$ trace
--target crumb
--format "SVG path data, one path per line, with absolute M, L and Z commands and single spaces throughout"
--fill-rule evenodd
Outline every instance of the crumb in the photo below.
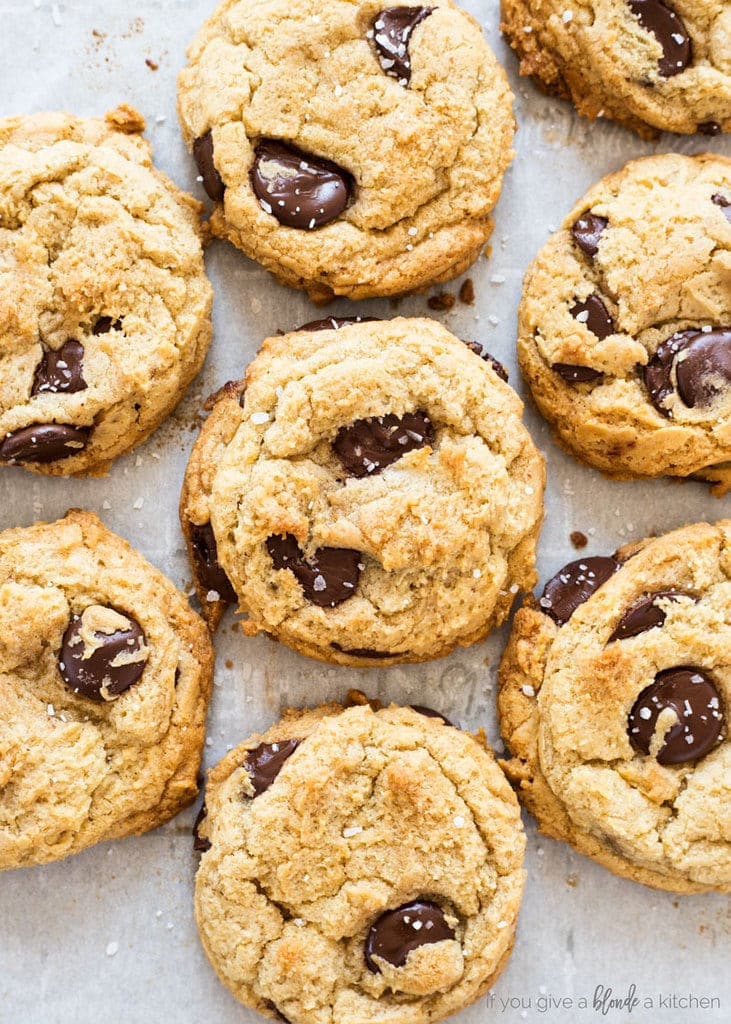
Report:
M 230 658 L 225 661 L 225 667 L 229 670 L 233 668 L 233 662 Z
M 471 278 L 467 278 L 462 284 L 459 291 L 459 298 L 461 302 L 467 305 L 473 305 L 475 300 L 475 293 L 474 284 Z
M 446 311 L 451 310 L 454 306 L 456 301 L 454 296 L 446 292 L 442 292 L 430 297 L 427 301 L 427 304 L 430 309 L 437 311 Z
M 566 879 L 566 883 L 569 887 L 573 888 L 577 887 L 579 882 L 579 878 L 577 874 L 571 872 Z
M 145 63 L 150 70 L 154 71 L 158 70 L 159 66 L 157 62 L 150 58 L 146 58 Z
M 581 549 L 587 546 L 588 542 L 588 538 L 582 531 L 573 531 L 570 535 L 570 539 L 573 546 L 577 549 Z

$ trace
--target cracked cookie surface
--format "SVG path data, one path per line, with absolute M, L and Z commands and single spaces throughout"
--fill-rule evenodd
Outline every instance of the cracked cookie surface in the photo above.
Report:
M 398 1024 L 424 1024 L 444 1018 L 477 999 L 495 979 L 510 953 L 522 891 L 524 838 L 517 801 L 481 737 L 476 738 L 410 709 L 393 707 L 378 711 L 329 705 L 310 711 L 292 711 L 263 735 L 255 735 L 228 754 L 209 774 L 201 835 L 208 845 L 196 876 L 195 915 L 203 945 L 219 977 L 238 999 L 265 1015 L 297 1024 L 339 1024 L 376 1020 Z M 261 765 L 274 747 L 278 762 L 262 781 Z
M 691 134 L 699 131 L 711 135 L 731 131 L 731 3 L 713 0 L 502 0 L 502 29 L 519 58 L 521 74 L 532 76 L 546 91 L 572 100 L 580 113 L 592 119 L 602 116 L 613 119 L 648 137 L 662 130 Z
M 318 0 L 228 0 L 219 6 L 188 50 L 189 65 L 179 76 L 179 111 L 185 140 L 194 151 L 207 192 L 217 203 L 211 221 L 214 233 L 227 239 L 290 286 L 306 289 L 315 302 L 342 295 L 355 299 L 402 293 L 454 278 L 474 262 L 492 231 L 491 216 L 512 151 L 514 128 L 511 93 L 505 75 L 484 40 L 478 23 L 449 0 L 385 10 L 380 2 L 343 0 L 323 6 Z M 393 11 L 401 12 L 401 33 L 393 23 Z
M 224 601 L 238 599 L 245 633 L 266 632 L 307 655 L 342 664 L 375 664 L 426 660 L 480 640 L 506 617 L 518 591 L 533 587 L 535 546 L 542 519 L 544 464 L 521 421 L 522 403 L 493 366 L 436 322 L 423 318 L 346 324 L 338 329 L 305 329 L 266 341 L 243 382 L 223 387 L 192 451 L 181 500 L 181 521 L 189 545 L 199 596 L 209 622 L 215 626 Z
M 0 533 L 0 870 L 58 860 L 100 841 L 142 833 L 168 820 L 195 798 L 214 657 L 206 627 L 170 582 L 90 513 L 74 511 L 55 523 L 10 530 Z
M 102 119 L 78 119 L 66 114 L 43 114 L 5 119 L 0 128 L 0 461 L 53 475 L 104 474 L 113 459 L 143 441 L 173 409 L 202 365 L 210 341 L 212 290 L 204 272 L 198 204 L 153 167 L 142 116 L 122 106 Z
M 731 891 L 731 746 L 728 729 L 731 684 L 731 520 L 714 524 L 697 524 L 627 547 L 610 558 L 587 557 L 565 567 L 548 585 L 539 601 L 529 599 L 517 614 L 500 669 L 499 707 L 502 731 L 512 757 L 502 764 L 522 800 L 546 834 L 569 843 L 619 875 L 662 889 L 680 892 Z
M 563 445 L 579 458 L 613 477 L 693 476 L 710 481 L 721 494 L 731 487 L 731 159 L 709 154 L 692 157 L 668 154 L 636 160 L 598 182 L 579 202 L 534 260 L 526 275 L 519 315 L 518 351 L 521 368 L 539 408 Z

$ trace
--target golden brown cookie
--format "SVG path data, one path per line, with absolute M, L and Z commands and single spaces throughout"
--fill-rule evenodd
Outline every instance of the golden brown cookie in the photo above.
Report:
M 141 135 L 145 121 L 132 109 L 123 106 L 101 119 L 80 119 L 64 114 L 40 114 L 0 120 L 0 464 L 20 464 L 39 473 L 99 475 L 107 471 L 112 460 L 142 442 L 174 408 L 203 362 L 211 337 L 211 289 L 204 270 L 199 219 L 200 206 L 152 165 L 150 145 Z
M 518 351 L 521 368 L 538 406 L 563 445 L 582 460 L 615 478 L 693 476 L 715 483 L 718 494 L 731 487 L 731 159 L 710 154 L 691 157 L 667 154 L 636 160 L 598 182 L 575 206 L 559 231 L 550 238 L 527 272 L 519 315 Z
M 188 51 L 189 65 L 179 76 L 179 111 L 184 136 L 196 159 L 203 184 L 216 205 L 212 218 L 213 231 L 262 264 L 285 284 L 306 290 L 314 301 L 325 302 L 339 294 L 355 299 L 406 292 L 456 277 L 476 260 L 492 230 L 491 216 L 511 154 L 514 125 L 511 90 L 477 23 L 450 0 L 383 8 L 378 0 L 322 4 L 316 0 L 225 0 L 207 21 Z
M 690 134 L 700 132 L 710 135 L 731 131 L 731 3 L 709 0 L 502 0 L 503 31 L 520 59 L 521 74 L 532 76 L 546 91 L 572 100 L 581 114 L 590 118 L 605 117 L 613 119 L 650 138 L 659 130 Z
M 240 1001 L 269 1017 L 298 1024 L 381 1022 L 385 1024 L 425 1024 L 441 1020 L 479 998 L 495 980 L 511 951 L 523 886 L 524 835 L 516 800 L 484 741 L 411 709 L 393 706 L 376 712 L 367 706 L 348 709 L 329 704 L 312 711 L 292 711 L 264 734 L 250 737 L 210 772 L 206 793 L 207 814 L 199 827 L 199 848 L 205 849 L 196 878 L 196 917 L 203 946 L 220 979 Z
M 727 721 L 731 699 L 731 520 L 712 525 L 700 523 L 624 548 L 611 557 L 588 556 L 569 564 L 548 582 L 539 601 L 528 600 L 515 617 L 512 634 L 501 665 L 499 706 L 502 730 L 512 757 L 503 764 L 523 804 L 534 814 L 543 833 L 565 841 L 619 875 L 656 887 L 678 892 L 731 891 L 731 746 Z
M 73 511 L 57 522 L 0 533 L 0 870 L 58 860 L 101 841 L 144 832 L 170 819 L 195 798 L 214 656 L 206 628 L 173 585 L 120 538 L 108 531 L 91 512 Z
M 266 341 L 242 383 L 226 385 L 213 400 L 213 409 L 192 452 L 181 497 L 181 518 L 205 615 L 214 627 L 225 602 L 238 600 L 246 633 L 266 632 L 307 655 L 341 664 L 371 665 L 426 660 L 479 641 L 506 617 L 518 591 L 533 587 L 535 545 L 542 518 L 544 464 L 521 421 L 522 403 L 502 378 L 499 364 L 483 359 L 434 320 L 398 319 L 331 326 L 319 324 Z

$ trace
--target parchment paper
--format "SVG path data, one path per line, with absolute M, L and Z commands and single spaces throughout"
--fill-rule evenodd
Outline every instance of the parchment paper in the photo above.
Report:
M 68 861 L 0 875 L 0 1023 L 7 1024 L 254 1023 L 256 1019 L 219 985 L 199 946 L 191 912 L 195 863 L 190 832 L 194 809 L 152 834 L 98 846 Z M 529 820 L 529 878 L 514 955 L 490 996 L 457 1017 L 458 1023 L 544 1021 L 566 1024 L 600 1021 L 652 1024 L 709 1024 L 731 1021 L 730 906 L 725 896 L 675 897 L 623 881 L 558 843 L 539 837 Z M 212 0 L 146 0 L 140 4 L 0 0 L 0 115 L 61 108 L 92 116 L 126 101 L 145 113 L 157 163 L 181 185 L 204 197 L 180 138 L 175 111 L 175 77 L 196 29 L 212 8 Z M 265 336 L 317 316 L 303 295 L 285 290 L 231 247 L 218 241 L 208 250 L 207 265 L 215 290 L 215 339 L 204 371 L 175 416 L 139 451 L 119 461 L 107 479 L 84 481 L 43 478 L 15 469 L 0 470 L 0 528 L 57 518 L 70 506 L 90 508 L 182 587 L 191 585 L 177 518 L 178 491 L 205 395 L 240 374 Z M 522 388 L 514 358 L 515 316 L 524 268 L 578 196 L 594 181 L 634 156 L 662 151 L 731 153 L 731 139 L 664 137 L 650 144 L 607 122 L 589 126 L 565 103 L 548 99 L 516 75 L 516 61 L 499 36 L 498 0 L 462 0 L 479 21 L 510 75 L 517 96 L 517 153 L 497 209 L 492 256 L 472 268 L 477 304 L 433 314 L 462 337 L 479 338 L 510 370 L 513 385 Z M 499 746 L 494 710 L 497 666 L 506 635 L 503 629 L 482 645 L 428 665 L 363 671 L 323 667 L 265 639 L 245 640 L 229 613 L 216 638 L 218 663 L 205 757 L 210 766 L 243 737 L 275 720 L 281 707 L 339 698 L 353 685 L 385 700 L 427 702 L 470 729 L 482 724 Z M 568 533 L 579 529 L 591 535 L 587 553 L 609 552 L 625 541 L 693 521 L 731 516 L 731 497 L 716 501 L 700 483 L 611 483 L 558 450 L 542 420 L 528 407 L 526 422 L 548 459 L 547 515 L 540 548 L 539 571 L 542 580 L 575 555 Z M 613 990 L 611 999 L 625 999 L 633 985 L 640 1003 L 631 1009 L 593 1008 L 596 987 Z M 399 314 L 428 315 L 425 296 L 400 301 Z M 386 301 L 361 304 L 359 312 L 388 317 L 394 308 Z M 354 307 L 341 300 L 327 312 L 350 313 Z

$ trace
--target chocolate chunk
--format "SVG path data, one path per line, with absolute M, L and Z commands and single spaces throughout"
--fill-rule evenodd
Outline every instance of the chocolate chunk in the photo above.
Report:
M 445 724 L 453 727 L 453 723 L 444 715 L 426 706 L 420 705 L 409 705 L 416 712 L 427 717 L 440 719 Z
M 259 796 L 272 785 L 284 764 L 302 741 L 294 738 L 270 744 L 261 744 L 247 754 L 245 761 L 245 767 L 250 777 L 255 797 Z
M 692 61 L 692 46 L 690 37 L 682 20 L 671 7 L 659 0 L 628 0 L 630 10 L 638 17 L 641 27 L 650 32 L 656 37 L 662 48 L 663 54 L 658 63 L 659 72 L 662 77 L 672 77 L 682 72 Z
M 455 932 L 448 924 L 440 907 L 431 901 L 419 900 L 384 913 L 372 926 L 367 936 L 364 953 L 367 967 L 373 973 L 380 973 L 380 969 L 374 961 L 373 957 L 379 957 L 395 967 L 402 967 L 406 962 L 410 952 L 424 945 L 455 939 Z
M 615 325 L 602 299 L 598 294 L 594 293 L 585 300 L 574 305 L 570 311 L 573 318 L 582 323 L 601 341 L 615 333 Z
M 713 203 L 722 209 L 727 220 L 731 223 L 731 200 L 720 194 L 715 194 L 711 197 Z
M 722 127 L 717 121 L 709 121 L 699 124 L 697 127 L 697 131 L 702 134 L 709 136 L 716 136 L 722 133 Z
M 657 754 L 658 763 L 664 765 L 679 764 L 698 759 L 708 753 L 721 738 L 724 727 L 724 711 L 718 689 L 710 677 L 700 669 L 691 666 L 667 669 L 656 675 L 654 682 L 640 693 L 628 717 L 628 734 L 633 747 L 642 753 L 649 754 L 659 715 L 667 708 L 675 712 L 677 720 L 664 735 L 664 741 Z
M 683 591 L 669 590 L 646 595 L 637 600 L 627 611 L 624 615 L 609 640 L 620 640 L 636 636 L 653 628 L 664 625 L 667 613 L 655 603 L 660 599 L 675 600 L 681 597 L 690 597 L 694 596 Z
M 225 185 L 215 165 L 214 158 L 214 146 L 211 131 L 194 141 L 193 146 L 193 155 L 203 182 L 204 189 L 213 202 L 223 202 L 225 190 Z
M 346 171 L 329 161 L 311 156 L 288 144 L 265 139 L 257 145 L 251 175 L 252 187 L 263 209 L 274 217 L 284 226 L 309 230 L 321 227 L 337 218 L 344 210 L 349 200 L 352 188 L 352 178 Z
M 472 351 L 490 365 L 496 374 L 507 383 L 510 377 L 507 370 L 499 361 L 483 348 L 480 343 L 472 341 L 463 340 L 465 345 Z
M 31 462 L 36 463 L 46 463 L 67 458 L 77 454 L 86 447 L 92 428 L 50 423 L 52 424 L 37 424 L 23 428 L 6 435 L 0 446 L 0 460 L 13 463 Z
M 191 537 L 194 553 L 196 573 L 199 583 L 209 591 L 217 592 L 221 601 L 232 603 L 237 602 L 238 598 L 232 585 L 218 561 L 217 545 L 211 522 L 200 525 L 191 523 Z
M 87 389 L 83 376 L 83 363 L 84 349 L 82 343 L 70 338 L 58 350 L 46 349 L 41 360 L 36 369 L 31 392 L 32 396 L 44 393 L 74 393 Z
M 731 380 L 731 327 L 719 327 L 700 331 L 695 329 L 677 332 L 661 344 L 644 370 L 644 379 L 653 404 L 665 416 L 671 415 L 665 404 L 674 391 L 672 375 L 675 366 L 678 394 L 685 405 L 691 408 L 709 406 L 718 394 L 725 390 L 725 383 Z
M 193 847 L 194 851 L 201 853 L 207 852 L 211 848 L 211 844 L 210 840 L 204 837 L 199 834 L 199 827 L 207 815 L 207 811 L 205 801 L 201 806 L 195 820 L 193 827 Z
M 73 616 L 65 632 L 59 657 L 59 670 L 67 686 L 75 692 L 95 701 L 113 700 L 139 680 L 143 673 L 148 659 L 144 633 L 139 624 L 127 614 L 107 606 L 91 605 L 80 614 Z
M 385 652 L 364 648 L 345 648 L 333 641 L 330 646 L 334 649 L 342 653 L 356 657 L 375 659 L 385 659 L 399 656 L 400 652 Z
M 683 357 L 676 362 L 677 388 L 682 401 L 690 408 L 710 406 L 718 394 L 723 393 L 731 379 L 731 326 L 698 333 L 684 350 Z
M 414 29 L 432 13 L 433 8 L 401 6 L 384 9 L 379 13 L 373 23 L 373 36 L 382 69 L 388 75 L 397 79 L 402 86 L 407 86 L 411 77 L 411 62 L 409 50 L 410 39 Z
M 92 329 L 92 333 L 97 336 L 110 332 L 112 330 L 121 331 L 123 326 L 121 319 L 114 319 L 109 316 L 102 316 L 97 320 Z
M 572 228 L 572 235 L 578 246 L 586 255 L 593 257 L 597 254 L 601 236 L 608 224 L 608 219 L 588 212 L 576 220 Z
M 542 610 L 560 626 L 568 622 L 575 610 L 586 601 L 620 568 L 620 564 L 614 557 L 602 556 L 592 556 L 571 562 L 562 568 L 546 585 L 539 603 Z
M 400 417 L 392 414 L 355 421 L 351 426 L 341 428 L 333 443 L 333 448 L 350 475 L 360 478 L 376 474 L 394 463 L 406 453 L 431 444 L 433 440 L 433 427 L 426 413 L 418 411 Z
M 330 317 L 306 323 L 295 329 L 295 332 L 304 331 L 316 332 L 322 330 L 337 330 L 343 327 L 364 322 L 374 322 L 380 320 L 380 318 L 355 316 L 357 317 Z
M 603 377 L 602 373 L 590 367 L 561 363 L 555 363 L 551 368 L 569 383 L 585 383 L 594 382 Z
M 270 536 L 265 544 L 276 569 L 292 571 L 300 584 L 307 599 L 319 607 L 334 607 L 354 595 L 360 578 L 362 553 L 351 549 L 323 547 L 316 550 L 311 558 L 305 559 L 295 537 L 289 534 L 285 536 Z

